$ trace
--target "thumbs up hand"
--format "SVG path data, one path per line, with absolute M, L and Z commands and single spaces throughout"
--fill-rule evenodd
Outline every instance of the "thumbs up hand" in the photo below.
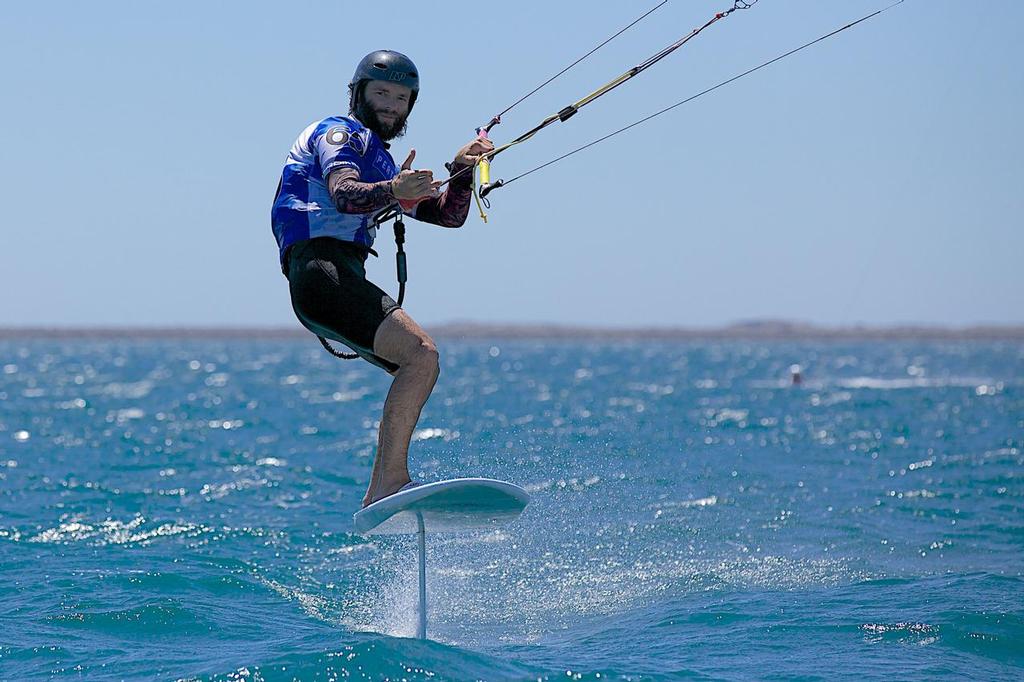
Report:
M 412 149 L 401 166 L 399 174 L 393 179 L 391 187 L 393 196 L 397 199 L 404 202 L 413 202 L 428 198 L 438 196 L 441 181 L 434 181 L 432 170 L 412 170 L 412 165 L 416 152 Z
M 407 157 L 401 166 L 400 170 L 404 171 L 406 170 L 410 170 L 412 166 L 412 162 L 415 158 L 416 152 L 415 148 L 410 150 L 410 151 Z

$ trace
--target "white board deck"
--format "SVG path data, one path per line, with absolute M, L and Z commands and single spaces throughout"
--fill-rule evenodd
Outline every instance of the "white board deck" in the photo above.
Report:
M 470 530 L 500 526 L 512 522 L 520 515 L 529 502 L 529 494 L 520 487 L 507 482 L 484 478 L 461 478 L 429 483 L 404 490 L 382 499 L 358 511 L 354 516 L 355 532 L 366 534 L 395 534 L 416 533 L 419 529 L 418 517 L 422 517 L 425 529 L 430 532 Z

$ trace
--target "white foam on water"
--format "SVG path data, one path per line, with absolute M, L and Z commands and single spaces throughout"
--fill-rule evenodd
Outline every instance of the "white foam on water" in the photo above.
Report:
M 87 522 L 79 515 L 29 537 L 26 542 L 42 544 L 69 544 L 77 542 L 88 542 L 96 546 L 113 545 L 147 545 L 158 539 L 182 535 L 194 537 L 213 530 L 200 524 L 182 523 L 164 523 L 152 528 L 147 528 L 145 517 L 137 516 L 128 521 L 109 519 L 98 522 Z

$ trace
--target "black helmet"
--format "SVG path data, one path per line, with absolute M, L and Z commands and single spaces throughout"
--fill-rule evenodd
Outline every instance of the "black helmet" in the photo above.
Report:
M 417 98 L 419 87 L 418 71 L 412 61 L 406 56 L 398 52 L 389 50 L 378 50 L 368 54 L 358 64 L 349 85 L 353 105 L 358 96 L 359 88 L 364 82 L 372 80 L 379 80 L 397 83 L 411 89 L 409 104 L 410 111 Z

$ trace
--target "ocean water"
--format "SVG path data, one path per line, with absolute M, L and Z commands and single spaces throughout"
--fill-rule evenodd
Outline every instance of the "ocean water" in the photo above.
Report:
M 0 341 L 0 679 L 396 680 L 815 679 L 1020 679 L 1024 674 L 1024 344 L 1005 342 L 663 343 L 441 340 L 442 374 L 411 445 L 412 475 L 424 481 L 476 474 L 510 480 L 530 490 L 534 500 L 516 524 L 490 533 L 428 536 L 429 641 L 415 640 L 416 549 L 412 537 L 363 538 L 352 533 L 351 520 L 368 483 L 378 418 L 390 378 L 368 364 L 333 360 L 310 340 Z M 788 367 L 804 366 L 804 385 L 789 386 Z

